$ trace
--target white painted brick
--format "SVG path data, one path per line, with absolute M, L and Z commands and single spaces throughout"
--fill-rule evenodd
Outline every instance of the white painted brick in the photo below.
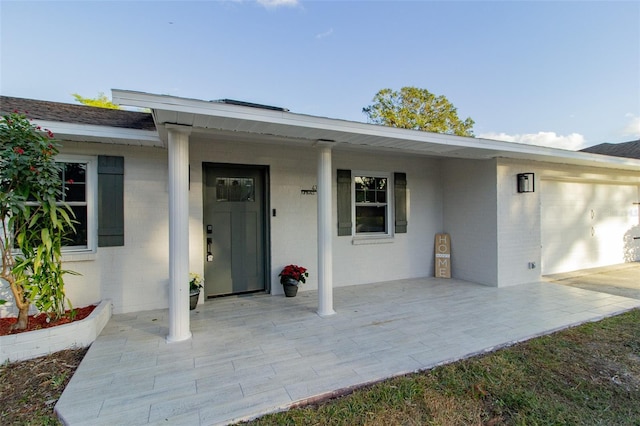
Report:
M 495 160 L 480 161 L 468 160 L 443 160 L 443 166 L 444 186 L 443 184 L 444 202 L 443 212 L 444 226 L 440 232 L 450 233 L 451 239 L 452 277 L 493 286 L 498 285 L 497 254 L 497 232 L 498 224 L 496 219 L 497 201 Z
M 335 169 L 343 169 L 407 173 L 409 220 L 408 233 L 396 235 L 391 244 L 353 245 L 351 237 L 339 237 L 333 231 L 333 249 L 334 287 L 433 275 L 433 242 L 436 232 L 450 232 L 452 239 L 452 269 L 454 277 L 494 286 L 510 285 L 539 280 L 541 258 L 540 243 L 539 179 L 550 176 L 565 179 L 578 175 L 585 179 L 624 179 L 628 182 L 638 182 L 638 174 L 587 170 L 579 167 L 501 160 L 466 160 L 386 155 L 336 150 L 332 152 L 333 186 L 333 223 L 336 224 Z M 70 262 L 64 265 L 83 274 L 67 277 L 67 293 L 75 307 L 112 298 L 115 314 L 168 307 L 168 220 L 167 153 L 165 149 L 66 142 L 63 152 L 89 155 L 112 154 L 125 155 L 125 247 L 99 248 L 93 260 Z M 316 171 L 317 151 L 313 147 L 228 141 L 194 135 L 190 142 L 190 270 L 199 273 L 203 271 L 202 188 L 202 162 L 264 165 L 269 167 L 270 207 L 278 210 L 275 218 L 269 214 L 272 294 L 282 294 L 277 275 L 283 266 L 290 263 L 301 264 L 310 270 L 310 278 L 300 291 L 315 291 L 317 287 L 317 250 L 316 239 L 317 195 L 301 195 L 300 190 L 317 185 Z M 532 194 L 516 194 L 515 174 L 524 171 L 536 172 L 536 192 Z M 539 268 L 529 270 L 527 264 L 535 261 Z
M 95 308 L 91 315 L 85 319 L 61 326 L 4 336 L 0 336 L 0 363 L 8 360 L 13 361 L 28 359 L 48 354 L 57 351 L 73 347 L 84 347 L 92 343 L 100 333 L 111 316 L 111 301 L 105 300 Z

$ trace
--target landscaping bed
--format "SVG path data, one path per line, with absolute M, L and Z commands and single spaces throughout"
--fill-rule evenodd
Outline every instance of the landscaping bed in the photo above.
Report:
M 29 316 L 28 325 L 27 329 L 21 330 L 11 330 L 11 326 L 17 322 L 17 318 L 13 317 L 5 318 L 0 318 L 0 336 L 8 335 L 54 327 L 73 322 L 83 320 L 91 314 L 97 305 L 91 305 L 86 307 L 76 308 L 66 311 L 64 316 L 56 320 L 50 319 L 45 313 Z
M 30 331 L 5 334 L 0 334 L 0 363 L 7 361 L 20 361 L 38 357 L 66 349 L 80 348 L 88 346 L 95 340 L 111 317 L 112 306 L 110 300 L 104 300 L 96 306 L 87 307 L 80 310 L 81 315 L 70 315 L 60 321 L 46 322 L 46 315 L 39 315 L 30 319 Z M 7 330 L 16 319 L 11 318 L 3 321 Z

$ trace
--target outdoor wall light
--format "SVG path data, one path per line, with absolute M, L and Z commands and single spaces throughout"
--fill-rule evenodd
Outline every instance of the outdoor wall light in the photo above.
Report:
M 534 192 L 535 188 L 534 179 L 534 173 L 521 173 L 517 175 L 517 193 L 523 193 Z

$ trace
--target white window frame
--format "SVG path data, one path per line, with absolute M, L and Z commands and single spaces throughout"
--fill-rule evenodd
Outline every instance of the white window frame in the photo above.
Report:
M 97 249 L 97 228 L 98 224 L 97 211 L 97 156 L 92 156 L 64 154 L 56 156 L 55 161 L 58 163 L 83 163 L 87 165 L 86 172 L 86 183 L 85 187 L 86 191 L 87 221 L 87 246 L 75 246 L 67 247 L 63 246 L 61 250 L 63 254 L 88 253 L 95 253 Z M 68 203 L 72 205 L 75 203 Z
M 393 238 L 395 228 L 392 222 L 394 216 L 394 197 L 392 173 L 388 172 L 361 170 L 352 170 L 351 183 L 352 201 L 352 236 L 354 240 L 376 240 Z M 359 176 L 385 178 L 387 182 L 386 221 L 387 232 L 374 232 L 360 233 L 356 232 L 356 206 L 368 204 L 356 202 L 356 189 L 355 178 Z

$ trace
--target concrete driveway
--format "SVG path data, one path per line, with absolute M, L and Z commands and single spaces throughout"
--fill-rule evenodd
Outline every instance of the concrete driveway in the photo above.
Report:
M 631 298 L 640 299 L 640 262 L 634 262 L 617 265 L 583 270 L 568 273 L 549 275 L 544 277 L 547 281 L 568 286 Z

